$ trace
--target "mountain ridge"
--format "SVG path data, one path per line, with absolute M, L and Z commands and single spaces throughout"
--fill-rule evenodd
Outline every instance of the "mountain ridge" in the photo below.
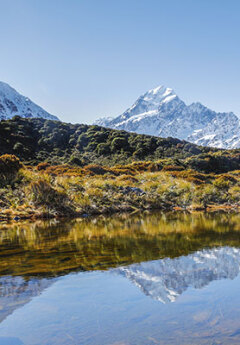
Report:
M 57 116 L 52 115 L 39 106 L 33 102 L 27 97 L 23 96 L 8 84 L 4 82 L 0 81 L 0 120 L 7 120 L 12 118 L 15 116 L 20 116 L 24 118 L 41 118 L 51 120 L 59 120 Z
M 232 112 L 216 112 L 203 105 L 199 102 L 194 102 L 187 106 L 177 95 L 171 88 L 167 88 L 163 86 L 159 86 L 146 92 L 137 99 L 135 103 L 122 114 L 114 118 L 101 118 L 94 123 L 96 124 L 115 129 L 162 137 L 175 137 L 181 140 L 189 141 L 198 145 L 209 146 L 220 148 L 240 148 L 240 119 Z

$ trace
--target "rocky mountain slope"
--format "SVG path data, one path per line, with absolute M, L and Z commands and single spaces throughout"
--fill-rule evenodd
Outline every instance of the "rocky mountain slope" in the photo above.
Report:
M 174 259 L 166 258 L 160 260 L 145 262 L 124 267 L 115 270 L 129 279 L 147 295 L 154 299 L 163 303 L 174 302 L 178 296 L 191 287 L 198 289 L 208 285 L 212 281 L 224 279 L 233 279 L 239 275 L 240 269 L 240 250 L 236 248 L 226 247 L 221 248 L 207 249 L 193 253 L 187 256 L 182 256 Z
M 42 118 L 50 120 L 58 120 L 57 117 L 50 114 L 39 106 L 34 103 L 28 98 L 20 94 L 14 89 L 4 82 L 0 82 L 0 120 L 10 119 L 16 115 L 26 118 L 34 118 L 32 117 Z
M 147 92 L 143 95 L 139 97 L 135 103 L 121 115 L 114 118 L 103 118 L 96 121 L 96 124 L 115 129 L 121 129 L 142 134 L 146 134 L 163 137 L 174 137 L 182 140 L 186 140 L 194 143 L 198 145 L 211 146 L 221 148 L 240 148 L 240 120 L 234 113 L 218 113 L 207 108 L 200 103 L 193 103 L 188 106 L 178 97 L 172 89 L 160 86 Z

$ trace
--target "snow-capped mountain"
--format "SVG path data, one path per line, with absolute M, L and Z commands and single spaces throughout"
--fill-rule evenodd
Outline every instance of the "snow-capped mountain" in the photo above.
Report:
M 199 103 L 194 103 L 187 105 L 178 97 L 172 89 L 160 86 L 147 92 L 143 95 L 139 97 L 135 103 L 121 115 L 114 118 L 101 118 L 94 123 L 102 126 L 134 132 L 141 134 L 146 134 L 163 137 L 174 137 L 192 142 L 199 145 L 210 146 L 221 148 L 240 148 L 240 120 L 234 113 L 218 113 L 213 111 Z
M 51 120 L 59 120 L 56 116 L 50 114 L 43 109 L 39 106 L 34 103 L 28 98 L 20 94 L 14 89 L 4 82 L 0 82 L 0 120 L 10 119 L 16 115 L 26 118 L 38 117 Z
M 145 262 L 115 269 L 115 271 L 128 278 L 148 296 L 163 303 L 173 302 L 185 291 L 191 287 L 198 289 L 208 285 L 212 281 L 224 279 L 234 279 L 240 272 L 240 248 L 222 247 L 221 248 L 207 249 L 193 253 L 187 256 L 183 256 L 173 259 L 167 258 L 155 261 Z

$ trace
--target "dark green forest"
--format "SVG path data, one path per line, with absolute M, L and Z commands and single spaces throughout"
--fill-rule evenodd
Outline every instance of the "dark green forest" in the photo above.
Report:
M 68 164 L 80 166 L 84 166 L 91 163 L 104 165 L 125 164 L 130 163 L 133 161 L 154 161 L 166 159 L 171 159 L 173 165 L 182 165 L 187 164 L 188 167 L 201 171 L 207 172 L 211 171 L 216 172 L 223 172 L 231 170 L 240 169 L 240 150 L 222 150 L 206 147 L 201 147 L 187 142 L 172 138 L 162 138 L 110 129 L 94 125 L 74 124 L 65 123 L 57 121 L 52 121 L 39 118 L 27 119 L 17 116 L 12 119 L 0 122 L 0 155 L 7 154 L 14 154 L 24 163 L 30 165 L 36 165 L 42 162 L 48 162 L 52 165 L 61 164 Z

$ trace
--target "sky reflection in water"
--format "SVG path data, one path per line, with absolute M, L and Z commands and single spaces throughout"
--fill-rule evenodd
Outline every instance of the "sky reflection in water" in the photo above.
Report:
M 64 223 L 44 223 L 3 225 L 0 238 L 0 248 L 2 257 L 0 269 L 0 344 L 24 345 L 81 344 L 127 345 L 176 344 L 240 344 L 240 300 L 239 296 L 240 278 L 240 237 L 239 216 L 226 214 L 206 215 L 198 214 L 192 215 L 161 214 L 113 217 Z

